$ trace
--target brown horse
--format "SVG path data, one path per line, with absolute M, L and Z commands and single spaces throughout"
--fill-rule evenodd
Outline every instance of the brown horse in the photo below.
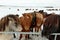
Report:
M 42 35 L 46 37 L 50 40 L 54 40 L 54 38 L 55 36 L 50 34 L 55 33 L 60 33 L 60 15 L 54 14 L 56 15 L 51 15 L 48 17 L 46 19 L 44 23 L 43 28 Z M 55 40 L 60 40 L 59 38 L 60 38 L 60 36 L 57 36 L 57 39 Z
M 20 17 L 20 25 L 21 23 L 23 30 L 22 28 L 22 32 L 30 32 L 30 29 L 32 18 L 33 17 L 31 13 L 24 13 L 22 17 Z M 28 35 L 26 35 L 25 38 L 29 38 L 28 37 Z M 22 38 L 22 35 L 19 37 Z M 20 38 L 20 40 L 21 40 L 21 39 Z M 28 39 L 26 39 L 26 40 L 27 40 Z

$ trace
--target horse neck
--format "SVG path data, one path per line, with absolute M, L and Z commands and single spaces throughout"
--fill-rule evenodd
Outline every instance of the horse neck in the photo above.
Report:
M 14 24 L 13 24 L 9 22 L 8 25 L 5 26 L 5 32 L 7 32 L 11 31 L 11 27 L 12 28 Z
M 9 32 L 10 31 L 8 26 L 5 26 L 5 28 L 4 32 Z

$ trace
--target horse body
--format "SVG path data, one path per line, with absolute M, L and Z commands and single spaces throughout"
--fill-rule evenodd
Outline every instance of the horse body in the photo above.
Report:
M 43 28 L 42 35 L 46 37 L 50 40 L 54 40 L 55 35 L 50 35 L 53 33 L 60 33 L 60 24 L 59 26 L 60 22 L 60 15 L 54 14 L 56 15 L 51 15 L 48 17 L 46 19 L 44 23 Z M 58 39 L 59 40 L 60 37 L 58 36 L 57 35 L 58 38 L 56 40 Z

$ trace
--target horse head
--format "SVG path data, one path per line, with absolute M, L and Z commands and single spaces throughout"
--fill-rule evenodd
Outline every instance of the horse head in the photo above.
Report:
M 2 18 L 1 20 L 1 24 L 2 30 L 4 27 L 5 30 L 3 31 L 19 31 L 20 30 L 20 26 L 21 26 L 19 22 L 19 17 L 16 15 L 15 15 L 12 14 L 8 15 Z

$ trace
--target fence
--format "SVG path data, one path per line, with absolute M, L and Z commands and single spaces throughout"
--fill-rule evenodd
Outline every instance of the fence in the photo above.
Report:
M 54 40 L 56 40 L 58 34 L 59 36 L 60 34 L 60 33 L 54 33 L 50 35 L 55 35 L 55 36 Z
M 30 34 L 28 35 L 32 34 L 36 34 L 41 35 L 41 32 L 0 32 L 0 33 L 9 34 L 15 34 L 13 33 L 18 34 L 20 35 L 21 34 Z M 38 38 L 41 40 L 43 39 Z M 36 40 L 36 39 L 35 38 L 35 40 Z
M 22 34 L 40 34 L 41 36 L 41 32 L 0 32 L 1 33 L 8 34 L 12 34 L 16 33 L 19 34 L 17 33 Z M 55 35 L 55 36 L 54 40 L 56 40 L 58 34 L 59 36 L 60 34 L 60 33 L 54 33 L 50 35 Z M 43 38 L 41 39 L 43 40 Z M 45 40 L 45 39 L 44 38 L 44 40 Z

